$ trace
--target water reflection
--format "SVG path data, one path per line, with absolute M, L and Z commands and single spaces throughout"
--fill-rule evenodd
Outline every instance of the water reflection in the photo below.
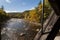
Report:
M 13 19 L 8 20 L 6 24 L 5 28 L 2 29 L 1 33 L 2 37 L 1 35 L 2 39 L 3 40 L 33 40 L 34 36 L 36 35 L 37 31 L 33 31 L 36 29 L 31 29 L 32 25 L 27 21 L 22 19 L 17 19 L 13 18 Z

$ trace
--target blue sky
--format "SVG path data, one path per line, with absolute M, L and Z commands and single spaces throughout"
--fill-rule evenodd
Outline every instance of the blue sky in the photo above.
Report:
M 12 12 L 13 11 L 17 11 L 22 12 L 22 11 L 34 9 L 34 7 L 38 6 L 38 2 L 39 4 L 40 0 L 0 0 L 0 8 L 3 4 L 4 8 L 4 10 L 8 12 L 11 11 Z

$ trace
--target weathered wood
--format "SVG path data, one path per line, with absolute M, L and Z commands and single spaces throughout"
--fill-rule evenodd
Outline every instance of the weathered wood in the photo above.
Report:
M 44 22 L 43 26 L 43 30 L 44 32 L 47 26 L 48 28 L 48 26 L 50 22 L 51 21 L 53 21 L 50 19 L 54 19 L 51 17 L 54 15 L 54 11 L 52 11 L 50 15 L 46 21 Z M 40 39 L 40 38 L 42 34 L 41 31 L 42 33 L 42 27 L 35 37 L 34 40 L 36 40 Z
M 47 37 L 46 40 L 54 40 L 55 37 L 59 31 L 60 27 L 60 17 L 54 25 L 51 31 Z

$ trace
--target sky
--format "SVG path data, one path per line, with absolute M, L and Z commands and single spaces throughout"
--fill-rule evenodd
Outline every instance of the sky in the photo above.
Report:
M 4 10 L 7 12 L 14 12 L 12 11 L 17 12 L 22 12 L 26 10 L 30 10 L 36 8 L 34 7 L 38 6 L 38 2 L 39 4 L 40 0 L 0 0 L 0 8 L 3 4 L 4 8 Z

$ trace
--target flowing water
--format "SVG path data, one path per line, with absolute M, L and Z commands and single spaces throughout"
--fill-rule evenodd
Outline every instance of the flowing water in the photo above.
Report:
M 35 31 L 31 28 L 32 26 L 29 22 L 23 19 L 19 19 L 13 18 L 9 20 L 5 23 L 5 27 L 1 30 L 1 37 L 2 39 L 0 40 L 33 40 L 34 36 L 34 34 L 35 36 L 37 32 Z

